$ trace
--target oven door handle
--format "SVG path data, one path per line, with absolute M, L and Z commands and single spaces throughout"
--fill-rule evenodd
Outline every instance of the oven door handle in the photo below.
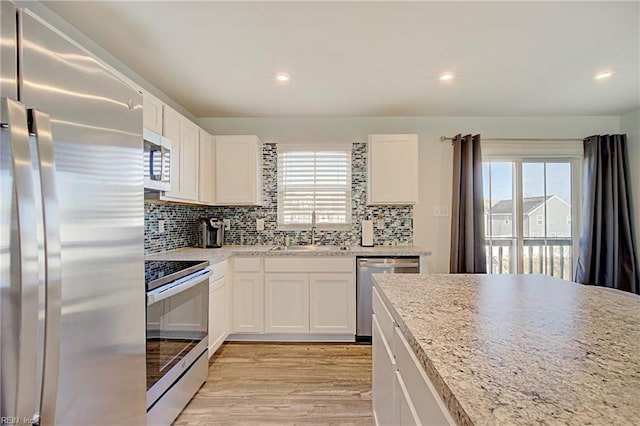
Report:
M 212 274 L 212 270 L 207 268 L 205 273 L 200 274 L 194 277 L 172 286 L 166 286 L 147 292 L 147 307 L 155 303 L 187 290 L 199 284 L 208 279 Z

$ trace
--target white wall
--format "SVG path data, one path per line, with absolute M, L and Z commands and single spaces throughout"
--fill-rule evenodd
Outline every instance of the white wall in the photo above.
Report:
M 634 220 L 637 245 L 639 251 L 638 255 L 640 258 L 640 109 L 625 114 L 620 117 L 620 132 L 627 134 L 630 173 L 632 197 L 635 216 Z
M 479 133 L 485 137 L 527 137 L 580 138 L 595 134 L 618 133 L 620 129 L 620 118 L 616 116 L 590 116 L 584 117 L 369 117 L 234 118 L 202 118 L 197 120 L 202 127 L 213 134 L 257 134 L 263 142 L 345 142 L 366 141 L 369 133 L 418 133 L 420 142 L 420 201 L 414 211 L 414 242 L 432 251 L 429 263 L 431 272 L 448 272 L 450 233 L 450 218 L 433 218 L 433 206 L 451 205 L 452 167 L 452 152 L 450 143 L 439 142 L 440 135 L 452 136 L 458 133 Z

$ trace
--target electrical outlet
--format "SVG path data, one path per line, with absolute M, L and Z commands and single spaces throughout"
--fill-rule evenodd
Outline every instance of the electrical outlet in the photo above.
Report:
M 449 207 L 447 206 L 435 206 L 434 209 L 434 217 L 449 217 Z
M 256 219 L 256 230 L 259 231 L 264 231 L 264 219 Z
M 230 219 L 223 219 L 224 230 L 227 231 L 231 230 L 230 229 Z
M 163 220 L 158 220 L 158 233 L 163 234 L 165 231 L 165 221 Z

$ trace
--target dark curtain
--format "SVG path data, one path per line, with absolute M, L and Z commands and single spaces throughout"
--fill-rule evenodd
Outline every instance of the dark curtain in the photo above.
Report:
M 580 283 L 598 285 L 640 294 L 640 273 L 638 266 L 632 218 L 633 216 L 626 141 L 626 135 L 606 135 L 602 136 L 592 136 L 584 140 L 584 152 L 582 202 L 582 229 L 580 238 L 576 277 L 576 281 Z
M 469 135 L 463 137 L 459 134 L 453 138 L 453 183 L 450 264 L 450 273 L 486 273 L 486 258 L 484 224 L 482 166 L 482 160 L 480 142 L 480 135 L 473 136 Z

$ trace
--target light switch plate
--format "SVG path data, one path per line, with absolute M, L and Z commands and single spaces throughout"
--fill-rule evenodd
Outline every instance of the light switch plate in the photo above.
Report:
M 163 220 L 158 220 L 158 233 L 163 234 L 165 231 L 165 221 Z
M 256 219 L 256 230 L 259 231 L 264 231 L 264 219 Z
M 434 217 L 449 217 L 449 207 L 447 206 L 435 206 L 434 209 Z
M 226 231 L 230 230 L 230 219 L 223 219 L 224 230 Z

